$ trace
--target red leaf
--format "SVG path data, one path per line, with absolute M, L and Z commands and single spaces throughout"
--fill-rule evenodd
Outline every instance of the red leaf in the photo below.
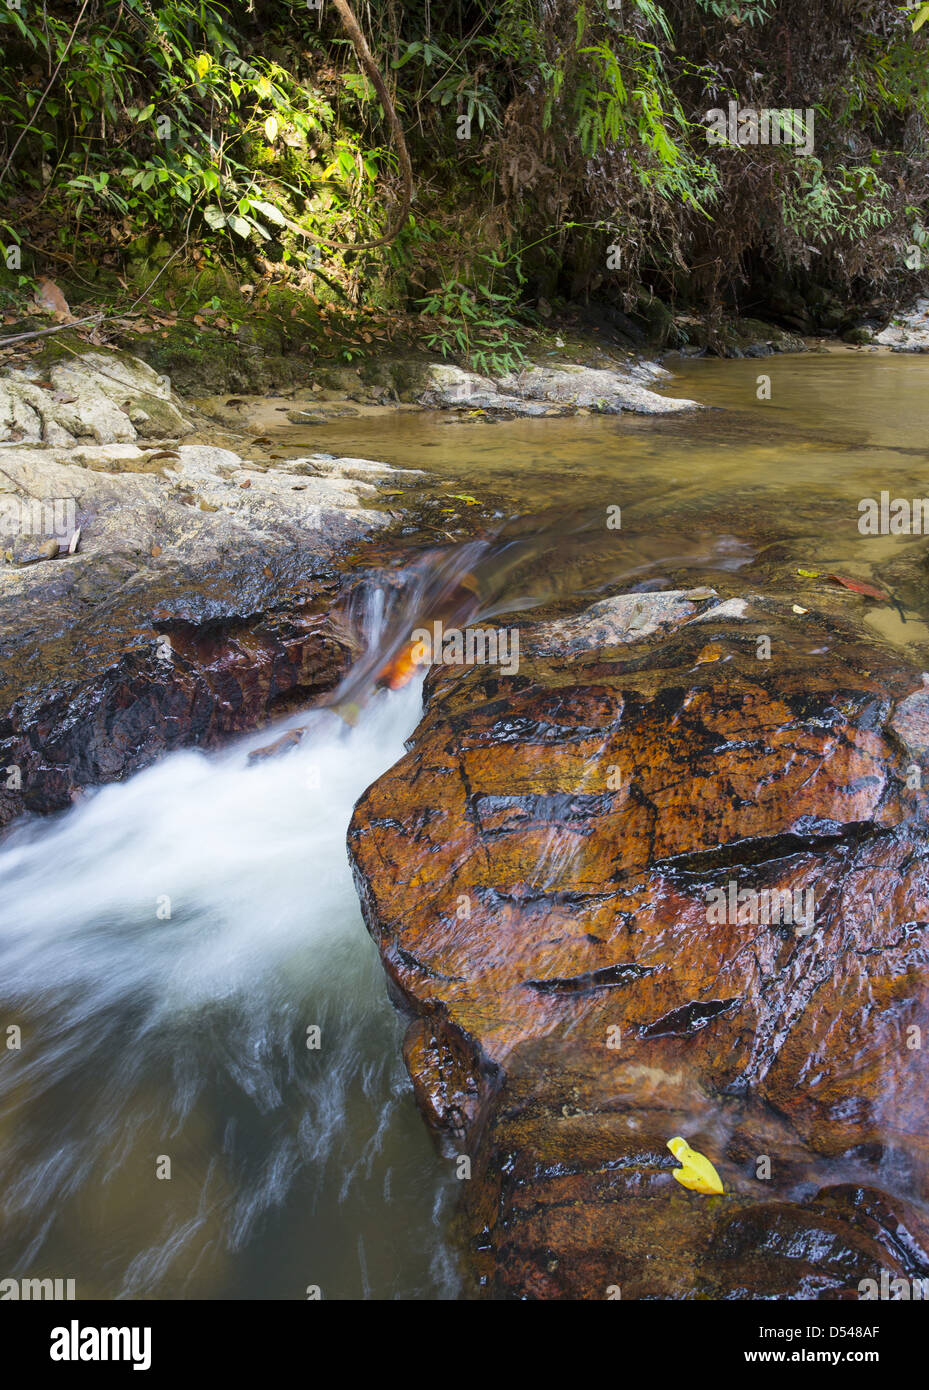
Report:
M 831 572 L 827 577 L 851 591 L 884 602 L 892 602 L 891 596 L 884 591 L 862 581 L 845 577 Z

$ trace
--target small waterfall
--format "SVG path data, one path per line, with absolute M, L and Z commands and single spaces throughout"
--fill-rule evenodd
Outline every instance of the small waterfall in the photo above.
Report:
M 76 1276 L 78 1297 L 266 1296 L 303 1298 L 313 1284 L 327 1297 L 450 1296 L 456 1284 L 441 1233 L 447 1181 L 416 1113 L 398 1049 L 402 1025 L 386 997 L 380 962 L 362 924 L 343 842 L 353 805 L 365 787 L 396 760 L 420 713 L 420 679 L 400 692 L 376 692 L 352 729 L 330 709 L 288 719 L 269 736 L 305 725 L 302 741 L 284 756 L 250 761 L 249 754 L 270 741 L 267 729 L 217 755 L 177 752 L 123 784 L 104 787 L 55 821 L 31 820 L 13 829 L 0 849 L 0 1049 L 11 1025 L 22 1029 L 21 1049 L 0 1050 L 0 1169 L 3 1173 L 0 1277 Z M 377 1202 L 384 1246 L 376 1252 L 362 1217 Z M 376 602 L 369 611 L 369 640 L 380 638 Z

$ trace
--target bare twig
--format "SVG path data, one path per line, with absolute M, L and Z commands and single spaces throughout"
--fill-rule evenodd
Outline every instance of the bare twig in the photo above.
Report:
M 28 332 L 0 339 L 0 348 L 7 345 L 46 336 L 85 324 L 103 319 L 107 316 L 101 311 L 92 315 L 53 327 Z

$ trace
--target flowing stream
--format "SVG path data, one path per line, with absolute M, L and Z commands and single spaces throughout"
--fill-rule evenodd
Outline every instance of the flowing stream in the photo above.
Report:
M 882 358 L 692 364 L 672 389 L 718 403 L 723 410 L 659 420 L 561 420 L 450 426 L 430 417 L 399 417 L 365 448 L 364 423 L 341 422 L 308 440 L 282 430 L 285 446 L 328 448 L 426 467 L 499 496 L 502 516 L 546 514 L 495 544 L 473 540 L 412 565 L 400 591 L 369 584 L 353 617 L 368 650 L 335 701 L 359 706 L 352 726 L 331 708 L 294 716 L 217 754 L 178 752 L 120 784 L 102 788 L 60 818 L 22 822 L 0 844 L 0 1136 L 0 1278 L 74 1277 L 78 1297 L 304 1298 L 317 1287 L 325 1298 L 454 1298 L 460 1286 L 446 1231 L 456 1189 L 453 1167 L 436 1154 L 419 1117 L 399 1053 L 403 1026 L 387 997 L 377 953 L 362 923 L 345 851 L 345 831 L 357 797 L 398 758 L 419 717 L 421 680 L 368 696 L 380 665 L 395 656 L 415 617 L 441 608 L 455 620 L 655 581 L 684 564 L 700 583 L 724 570 L 742 585 L 785 582 L 799 564 L 911 564 L 896 573 L 909 621 L 884 607 L 874 623 L 886 638 L 926 654 L 926 631 L 917 580 L 926 541 L 915 538 L 862 550 L 855 501 L 891 484 L 908 496 L 921 495 L 929 363 Z M 589 518 L 614 500 L 627 508 L 631 528 L 621 550 Z M 296 725 L 306 732 L 288 755 L 250 761 L 249 754 Z M 753 379 L 764 369 L 773 373 L 776 395 L 769 411 L 753 402 Z M 21 1048 L 9 1050 L 10 1029 L 21 1029 Z M 779 545 L 780 570 L 762 558 Z
M 455 1293 L 454 1270 L 441 1237 L 450 1184 L 415 1111 L 399 1052 L 401 1025 L 386 997 L 381 966 L 361 921 L 343 842 L 353 804 L 366 786 L 399 756 L 420 709 L 419 680 L 400 692 L 379 692 L 351 729 L 331 710 L 310 714 L 303 742 L 287 756 L 248 763 L 248 752 L 268 740 L 267 730 L 218 755 L 178 752 L 125 783 L 105 788 L 52 824 L 33 820 L 10 835 L 0 854 L 2 1025 L 22 1027 L 22 1053 L 0 1068 L 0 1165 L 4 1174 L 2 1276 L 74 1277 L 79 1296 L 305 1297 L 307 1286 L 318 1285 L 324 1297 L 443 1297 Z

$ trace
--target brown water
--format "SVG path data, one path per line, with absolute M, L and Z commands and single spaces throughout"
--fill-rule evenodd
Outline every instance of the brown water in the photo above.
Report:
M 398 1056 L 402 1027 L 386 997 L 379 961 L 361 923 L 343 849 L 351 807 L 366 785 L 395 759 L 418 717 L 415 686 L 374 697 L 354 731 L 321 712 L 293 755 L 252 766 L 246 755 L 267 732 L 216 757 L 179 753 L 52 822 L 25 823 L 0 848 L 0 1025 L 22 1027 L 22 1048 L 0 1050 L 1 1278 L 75 1277 L 79 1297 L 303 1298 L 313 1285 L 327 1298 L 454 1298 L 459 1285 L 444 1233 L 455 1192 L 453 1167 L 432 1152 Z M 928 493 L 929 358 L 851 354 L 688 362 L 668 389 L 712 408 L 678 416 L 528 420 L 508 423 L 411 413 L 281 430 L 285 451 L 323 451 L 382 459 L 441 478 L 449 499 L 441 521 L 454 534 L 473 510 L 489 533 L 515 514 L 545 514 L 548 530 L 508 589 L 511 597 L 565 600 L 629 585 L 629 570 L 648 563 L 649 583 L 706 572 L 721 592 L 764 591 L 859 619 L 926 660 L 925 538 L 861 536 L 857 502 L 885 490 L 910 499 Z M 799 567 L 867 577 L 894 591 L 899 609 L 796 574 Z M 724 536 L 737 538 L 751 562 L 734 569 L 707 558 Z M 756 400 L 756 377 L 772 378 L 772 401 Z M 606 529 L 606 508 L 622 508 L 622 529 Z M 322 1048 L 307 1050 L 306 1029 L 321 1026 Z M 156 910 L 164 894 L 172 900 L 169 918 Z M 537 539 L 535 522 L 515 531 Z
M 565 532 L 579 513 L 600 513 L 605 523 L 596 559 L 564 578 L 566 590 L 608 584 L 648 551 L 651 537 L 679 536 L 685 543 L 726 533 L 745 539 L 759 552 L 758 562 L 728 581 L 727 593 L 759 586 L 810 607 L 862 617 L 869 626 L 906 650 L 917 651 L 929 643 L 923 562 L 928 545 L 924 536 L 863 536 L 859 530 L 859 502 L 866 497 L 929 497 L 929 357 L 848 350 L 739 360 L 691 359 L 675 364 L 673 380 L 659 387 L 666 394 L 698 400 L 709 409 L 675 415 L 534 419 L 495 423 L 468 414 L 404 413 L 283 428 L 279 437 L 287 452 L 320 451 L 379 459 L 404 468 L 423 468 L 447 482 L 449 496 L 444 521 L 453 536 L 471 509 L 451 494 L 466 494 L 500 516 L 555 512 L 565 516 Z M 878 604 L 797 574 L 798 569 L 835 572 L 889 588 L 904 608 Z M 418 489 L 389 483 L 386 506 L 414 502 Z M 621 506 L 622 530 L 606 531 L 606 508 Z M 757 399 L 761 374 L 771 378 L 771 400 Z

